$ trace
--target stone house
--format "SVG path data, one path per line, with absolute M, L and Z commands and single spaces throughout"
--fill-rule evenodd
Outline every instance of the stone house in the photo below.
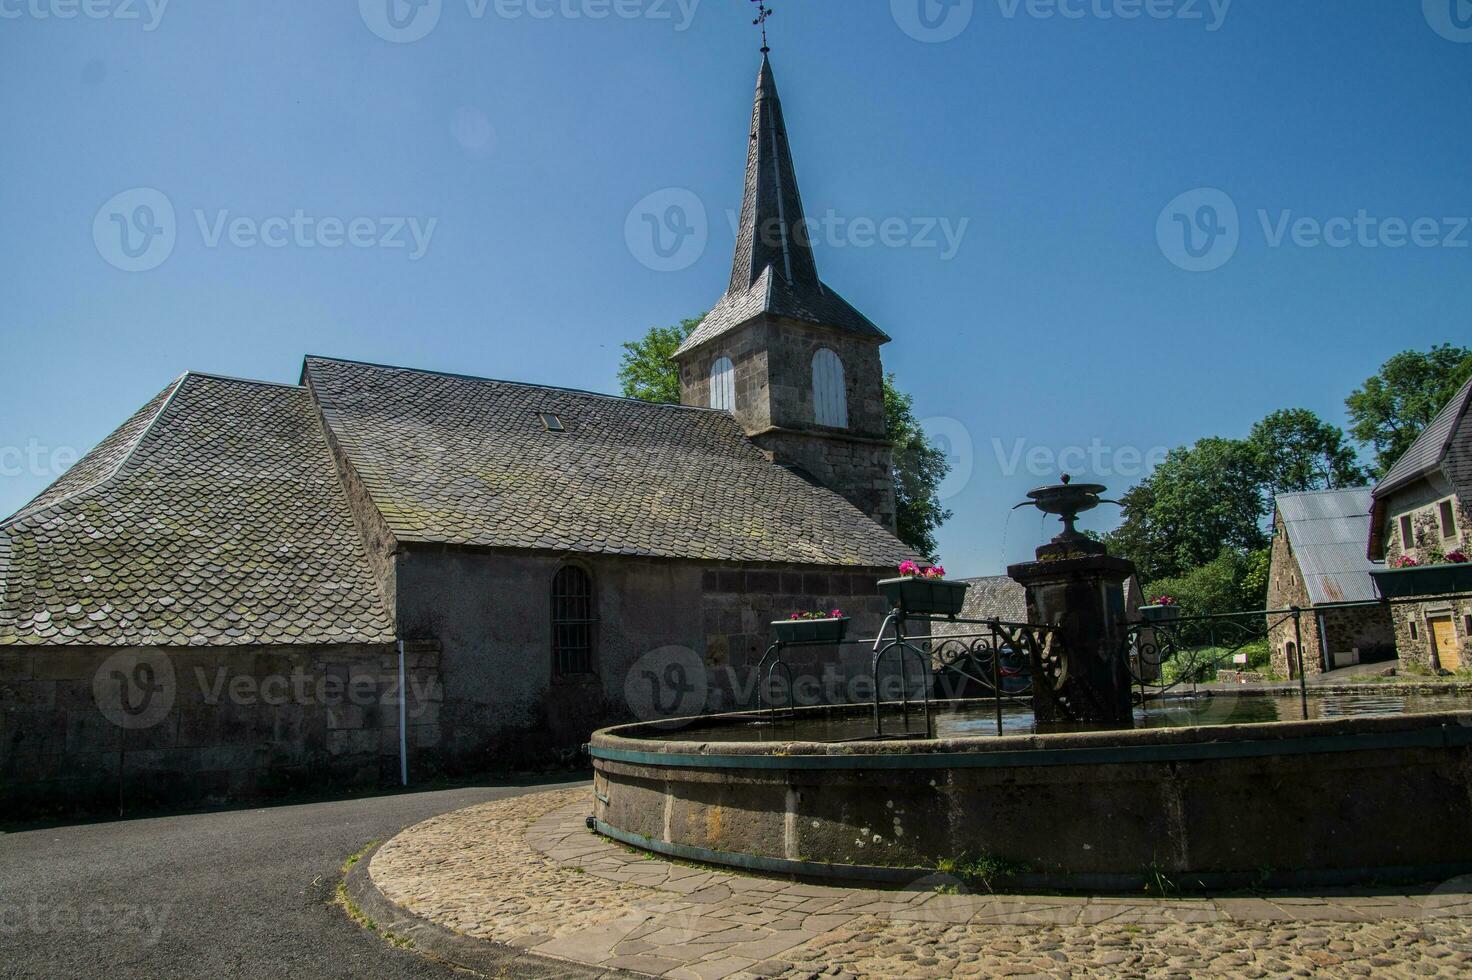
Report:
M 1472 415 L 1472 380 L 1468 380 L 1374 488 L 1368 555 L 1372 560 L 1389 562 L 1408 554 L 1424 562 L 1451 551 L 1472 549 Z M 1415 603 L 1393 605 L 1396 644 L 1401 658 L 1433 669 L 1456 670 L 1472 665 L 1472 595 L 1462 595 Z
M 1276 497 L 1267 600 L 1268 610 L 1298 608 L 1312 612 L 1295 623 L 1280 616 L 1270 617 L 1269 641 L 1274 672 L 1283 677 L 1297 677 L 1300 649 L 1305 673 L 1315 674 L 1341 667 L 1395 659 L 1395 640 L 1388 609 L 1380 603 L 1369 572 L 1378 566 L 1366 559 L 1363 548 L 1370 526 L 1371 492 L 1368 487 L 1281 494 Z
M 175 380 L 58 481 L 0 526 L 0 796 L 21 806 L 152 799 L 248 797 L 286 788 L 395 781 L 433 773 L 521 768 L 575 755 L 594 727 L 634 716 L 670 716 L 737 707 L 751 697 L 749 670 L 771 641 L 769 622 L 797 609 L 843 607 L 860 633 L 876 633 L 887 609 L 874 583 L 914 554 L 894 536 L 894 495 L 882 420 L 880 346 L 887 338 L 816 278 L 771 67 L 764 58 L 755 99 L 741 232 L 732 280 L 761 284 L 731 292 L 680 355 L 685 405 L 660 405 L 568 389 L 308 356 L 295 386 L 188 373 Z M 822 667 L 868 676 L 864 653 L 822 651 Z M 742 364 L 740 386 L 710 382 L 721 356 Z M 813 348 L 808 371 L 788 363 Z

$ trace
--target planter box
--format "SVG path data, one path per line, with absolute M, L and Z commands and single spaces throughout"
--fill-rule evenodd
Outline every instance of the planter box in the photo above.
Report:
M 961 613 L 969 584 L 964 582 L 908 576 L 899 578 L 881 580 L 878 584 L 882 593 L 892 606 L 899 608 L 907 614 L 956 616 Z
M 1138 612 L 1143 620 L 1149 622 L 1164 622 L 1179 619 L 1182 613 L 1179 606 L 1146 605 L 1139 608 Z
M 772 626 L 779 641 L 785 644 L 802 643 L 836 643 L 844 640 L 850 619 L 845 617 L 834 619 L 782 620 L 773 622 Z
M 1472 593 L 1472 563 L 1453 564 L 1453 563 L 1397 569 L 1374 570 L 1370 572 L 1383 598 L 1402 598 L 1420 596 L 1434 596 L 1458 593 Z

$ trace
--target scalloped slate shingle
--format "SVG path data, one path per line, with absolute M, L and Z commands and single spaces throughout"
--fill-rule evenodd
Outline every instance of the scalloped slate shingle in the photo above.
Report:
M 393 626 L 374 581 L 309 394 L 302 388 L 185 374 L 0 529 L 0 645 L 221 646 L 267 644 L 390 642 Z
M 911 557 L 908 548 L 840 496 L 767 461 L 729 413 L 552 388 L 310 357 L 303 372 L 327 423 L 396 538 L 409 541 L 707 560 L 880 567 Z M 567 431 L 548 432 L 539 413 L 557 414 Z

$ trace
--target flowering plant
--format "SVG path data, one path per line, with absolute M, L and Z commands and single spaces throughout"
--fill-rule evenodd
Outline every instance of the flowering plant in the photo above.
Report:
M 1402 555 L 1390 561 L 1390 567 L 1396 569 L 1419 567 L 1421 563 L 1414 557 L 1410 555 Z
M 910 577 L 921 577 L 929 579 L 942 579 L 945 575 L 945 568 L 939 565 L 929 566 L 922 566 L 910 559 L 898 565 L 898 571 L 901 576 Z
M 1459 564 L 1468 563 L 1468 557 L 1466 553 L 1460 550 L 1455 550 L 1444 555 L 1446 562 Z
M 805 620 L 842 619 L 844 614 L 841 609 L 835 608 L 828 611 L 808 611 L 794 612 L 790 615 L 789 619 L 794 621 Z
M 1168 595 L 1161 595 L 1155 599 L 1153 604 L 1166 607 L 1175 606 L 1178 604 L 1176 599 Z

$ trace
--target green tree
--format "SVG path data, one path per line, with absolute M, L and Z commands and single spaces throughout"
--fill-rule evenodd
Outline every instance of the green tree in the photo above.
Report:
M 1266 546 L 1267 537 L 1263 527 L 1266 510 L 1257 452 L 1248 441 L 1205 437 L 1192 446 L 1174 449 L 1154 472 L 1122 498 L 1124 519 L 1119 529 L 1106 537 L 1113 552 L 1134 561 L 1144 582 L 1181 575 L 1218 558 L 1226 548 L 1241 554 Z
M 1175 576 L 1154 580 L 1145 591 L 1151 600 L 1167 594 L 1177 600 L 1188 615 L 1210 615 L 1263 608 L 1266 597 L 1266 566 L 1269 554 L 1268 548 L 1246 552 L 1227 547 L 1211 560 Z
M 1345 488 L 1361 485 L 1367 478 L 1342 430 L 1305 409 L 1286 409 L 1272 413 L 1254 425 L 1248 439 L 1254 453 L 1265 493 L 1271 506 L 1271 498 L 1279 493 Z
M 685 319 L 678 325 L 651 328 L 641 339 L 622 344 L 623 354 L 618 373 L 622 394 L 627 397 L 653 402 L 679 404 L 681 397 L 679 371 L 673 357 L 677 349 L 693 332 L 703 320 L 703 316 Z
M 939 495 L 939 485 L 952 469 L 945 452 L 934 444 L 921 428 L 913 412 L 913 397 L 897 389 L 893 374 L 888 374 L 883 380 L 883 396 L 888 439 L 892 442 L 897 510 L 897 536 L 905 543 L 932 561 L 937 560 L 936 530 L 953 514 L 943 507 Z
M 1434 346 L 1427 352 L 1408 350 L 1395 355 L 1384 363 L 1377 374 L 1369 378 L 1345 400 L 1351 422 L 1350 434 L 1360 443 L 1373 447 L 1376 453 L 1376 476 L 1383 476 L 1472 374 L 1472 349 L 1442 343 Z

